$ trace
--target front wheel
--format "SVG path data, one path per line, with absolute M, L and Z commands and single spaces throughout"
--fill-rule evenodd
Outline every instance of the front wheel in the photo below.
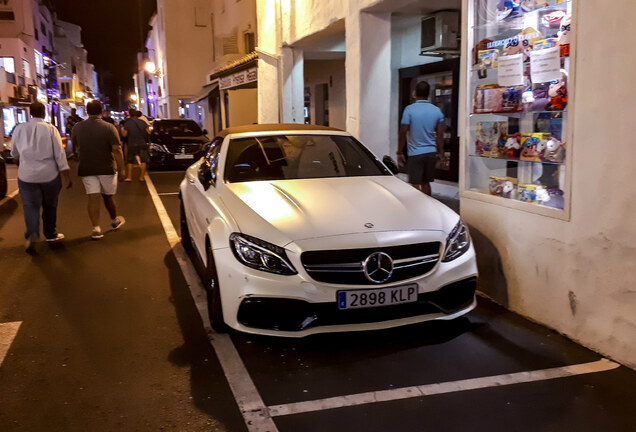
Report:
M 218 277 L 214 261 L 212 250 L 208 246 L 207 253 L 207 285 L 206 287 L 207 293 L 208 313 L 211 326 L 215 331 L 220 333 L 228 331 L 228 327 L 225 323 L 223 316 L 222 305 Z
M 180 206 L 180 221 L 181 241 L 183 246 L 185 250 L 190 251 L 194 250 L 194 248 L 187 223 L 183 202 L 181 199 Z

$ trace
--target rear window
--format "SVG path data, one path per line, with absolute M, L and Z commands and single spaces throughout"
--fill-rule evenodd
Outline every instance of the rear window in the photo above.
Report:
M 152 133 L 155 134 L 175 136 L 199 136 L 203 134 L 201 129 L 196 122 L 189 120 L 179 121 L 181 120 L 165 120 L 154 123 Z
M 225 168 L 225 180 L 229 183 L 268 180 L 280 180 L 318 178 L 364 176 L 391 175 L 382 164 L 378 162 L 372 153 L 352 137 L 333 135 L 283 135 L 241 138 L 230 140 Z

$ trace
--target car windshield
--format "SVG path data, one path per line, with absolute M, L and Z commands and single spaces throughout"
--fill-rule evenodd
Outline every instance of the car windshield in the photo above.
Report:
M 203 133 L 197 123 L 191 120 L 161 120 L 163 121 L 153 123 L 152 133 L 157 134 L 175 136 L 186 137 L 201 136 Z
M 229 145 L 225 168 L 225 180 L 230 183 L 252 181 L 364 176 L 391 175 L 389 171 L 363 146 L 352 137 L 335 135 L 317 135 L 304 134 L 300 135 L 284 135 L 253 137 L 232 139 Z

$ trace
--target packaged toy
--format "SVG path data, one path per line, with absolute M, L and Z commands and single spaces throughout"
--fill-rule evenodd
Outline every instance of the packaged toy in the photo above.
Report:
M 507 122 L 476 122 L 476 129 L 475 154 L 487 157 L 492 157 L 496 158 L 503 157 L 504 152 L 505 138 L 507 131 Z
M 520 7 L 521 0 L 500 0 L 497 6 L 497 19 L 501 21 L 502 20 L 519 16 L 521 12 Z
M 476 87 L 474 101 L 474 112 L 476 113 L 501 112 L 502 96 L 504 89 L 496 84 L 483 84 Z
M 550 83 L 548 91 L 549 101 L 545 108 L 547 111 L 564 110 L 567 104 L 568 98 L 567 84 L 567 80 L 568 76 L 566 71 L 562 69 L 561 72 L 561 78 L 558 80 Z
M 549 196 L 544 186 L 532 184 L 522 184 L 520 183 L 517 188 L 517 194 L 518 200 L 525 202 L 531 203 L 547 201 L 549 200 Z
M 502 112 L 518 112 L 522 111 L 522 100 L 523 86 L 516 86 L 514 87 L 507 87 L 504 91 L 502 95 L 502 99 L 501 108 Z
M 540 152 L 540 156 L 543 161 L 550 162 L 563 162 L 565 158 L 565 145 L 557 139 L 553 137 L 551 137 L 546 141 L 545 148 L 541 154 Z
M 506 154 L 507 159 L 519 159 L 521 150 L 521 135 L 518 133 L 508 136 L 505 144 Z
M 542 140 L 544 141 L 549 138 L 549 134 L 545 133 L 521 133 L 521 145 L 520 160 L 529 161 L 533 161 L 540 162 L 541 160 L 538 149 L 537 148 Z M 545 146 L 545 143 L 541 144 Z
M 502 196 L 500 197 L 511 199 L 515 198 L 517 193 L 517 179 L 511 177 L 489 176 L 489 191 L 491 195 Z
M 570 39 L 571 23 L 572 19 L 571 15 L 566 15 L 561 21 L 560 25 L 560 29 L 558 33 L 558 43 L 560 47 L 560 53 L 561 57 L 569 56 L 570 50 Z
M 533 46 L 533 50 L 538 50 L 556 47 L 559 43 L 557 38 L 547 38 L 545 39 L 539 40 L 535 42 Z
M 484 50 L 480 50 L 478 53 L 478 59 L 479 67 L 485 69 L 496 68 L 498 65 L 498 60 L 497 62 L 499 51 L 496 49 L 488 49 Z

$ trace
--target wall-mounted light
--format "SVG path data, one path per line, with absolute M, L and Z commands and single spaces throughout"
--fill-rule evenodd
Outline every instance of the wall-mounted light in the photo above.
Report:
M 151 60 L 146 60 L 144 63 L 144 70 L 150 74 L 155 74 L 157 70 L 156 68 L 156 64 Z

